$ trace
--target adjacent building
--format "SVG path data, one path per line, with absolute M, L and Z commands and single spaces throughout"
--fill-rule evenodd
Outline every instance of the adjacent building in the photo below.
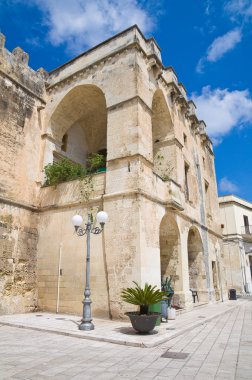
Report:
M 222 227 L 224 242 L 224 251 L 227 285 L 228 289 L 233 288 L 237 290 L 238 294 L 252 293 L 252 224 L 252 203 L 244 200 L 234 195 L 228 195 L 219 197 L 219 201 Z
M 200 303 L 214 302 L 226 297 L 223 261 L 222 240 L 212 143 L 207 135 L 205 123 L 197 118 L 196 105 L 188 99 L 184 85 L 180 83 L 174 69 L 163 65 L 159 46 L 153 38 L 146 39 L 137 26 L 133 26 L 48 73 L 43 68 L 35 72 L 28 65 L 28 55 L 19 47 L 10 52 L 5 48 L 5 36 L 0 35 L 0 240 L 0 313 L 32 311 L 38 309 L 55 311 L 57 306 L 60 312 L 81 313 L 85 270 L 85 240 L 74 235 L 71 219 L 76 212 L 85 216 L 91 207 L 94 213 L 103 208 L 109 215 L 110 220 L 102 235 L 91 237 L 91 293 L 93 313 L 97 316 L 120 318 L 128 307 L 123 304 L 120 297 L 121 289 L 132 285 L 133 279 L 141 284 L 146 282 L 160 286 L 161 276 L 172 276 L 176 304 L 181 307 L 193 306 L 192 290 L 197 290 Z M 88 154 L 102 151 L 106 156 L 106 171 L 96 174 L 93 179 L 93 191 L 88 200 L 83 195 L 83 181 L 79 180 L 62 183 L 56 187 L 44 185 L 43 167 L 64 157 L 85 166 Z

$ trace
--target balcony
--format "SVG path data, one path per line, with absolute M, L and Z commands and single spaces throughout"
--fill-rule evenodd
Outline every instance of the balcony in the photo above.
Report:
M 252 225 L 247 225 L 249 226 L 241 226 L 241 233 L 244 239 L 249 240 L 247 241 L 252 242 Z

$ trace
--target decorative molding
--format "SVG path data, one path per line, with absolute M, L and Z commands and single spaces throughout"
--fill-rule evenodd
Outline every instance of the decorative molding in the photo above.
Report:
M 12 206 L 24 209 L 30 211 L 34 212 L 38 212 L 41 210 L 38 207 L 27 204 L 28 203 L 15 201 L 14 200 L 3 197 L 0 197 L 0 203 L 6 204 Z
M 128 103 L 136 101 L 140 102 L 146 109 L 150 114 L 152 114 L 152 110 L 139 95 L 136 95 L 132 97 L 115 104 L 111 105 L 112 106 L 107 107 L 107 111 L 112 111 L 123 106 Z
M 61 147 L 62 143 L 62 142 L 57 140 L 51 135 L 47 133 L 44 133 L 41 135 L 41 139 L 44 140 L 46 139 L 47 140 L 60 147 Z

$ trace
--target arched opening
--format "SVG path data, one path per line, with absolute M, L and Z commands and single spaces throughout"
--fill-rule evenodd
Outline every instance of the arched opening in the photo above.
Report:
M 160 245 L 160 252 L 161 274 L 162 278 L 171 277 L 172 281 L 172 285 L 174 289 L 175 293 L 182 290 L 181 261 L 180 239 L 180 235 L 178 227 L 176 222 L 172 216 L 167 213 L 163 218 L 160 225 L 160 233 L 159 237 Z
M 54 153 L 54 157 L 59 158 L 65 157 L 75 162 L 86 165 L 87 156 L 91 153 L 100 153 L 106 155 L 107 141 L 107 115 L 105 98 L 103 92 L 97 87 L 93 85 L 80 85 L 69 91 L 56 108 L 51 118 L 51 129 L 53 138 L 60 143 L 59 146 Z
M 189 281 L 189 286 L 190 290 L 197 291 L 199 303 L 205 301 L 205 293 L 207 292 L 206 279 L 206 274 L 204 261 L 203 250 L 203 246 L 200 234 L 197 228 L 193 227 L 189 230 L 188 237 L 188 259 Z
M 154 172 L 162 178 L 167 180 L 169 176 L 171 177 L 174 169 L 172 161 L 172 153 L 173 147 L 169 144 L 168 140 L 174 136 L 174 130 L 170 112 L 166 101 L 163 93 L 159 88 L 155 93 L 153 97 L 152 106 L 152 132 L 153 150 L 153 154 Z

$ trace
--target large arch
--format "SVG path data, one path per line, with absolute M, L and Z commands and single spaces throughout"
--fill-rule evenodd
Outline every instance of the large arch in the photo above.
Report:
M 163 178 L 166 177 L 170 177 L 173 170 L 172 163 L 172 148 L 169 143 L 167 145 L 167 140 L 174 136 L 174 128 L 173 123 L 169 109 L 164 95 L 161 89 L 157 89 L 153 96 L 152 105 L 152 138 L 153 156 L 154 172 Z
M 85 165 L 88 154 L 98 152 L 105 152 L 107 145 L 107 117 L 106 102 L 104 94 L 97 86 L 91 85 L 79 85 L 68 92 L 60 102 L 54 111 L 51 118 L 50 123 L 52 137 L 62 145 L 57 152 L 63 155 L 74 161 Z
M 189 282 L 189 288 L 192 290 L 196 290 L 198 293 L 199 302 L 203 302 L 205 299 L 205 293 L 207 293 L 207 289 L 206 274 L 204 259 L 204 252 L 203 245 L 200 233 L 196 227 L 190 227 L 188 234 L 188 243 L 187 241 L 188 249 L 188 260 Z
M 160 247 L 160 255 L 161 275 L 163 278 L 170 277 L 172 278 L 172 284 L 176 293 L 182 291 L 182 270 L 181 255 L 180 234 L 178 226 L 175 220 L 172 215 L 166 213 L 162 219 L 160 225 L 160 233 L 159 237 Z

